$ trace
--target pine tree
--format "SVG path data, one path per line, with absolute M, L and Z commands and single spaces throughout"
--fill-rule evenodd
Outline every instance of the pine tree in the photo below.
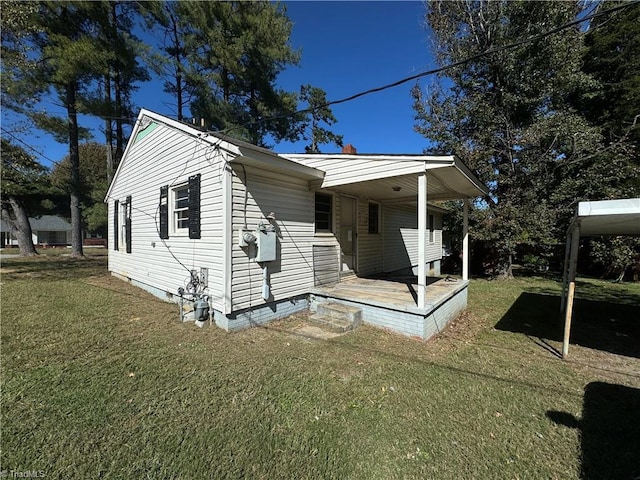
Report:
M 305 148 L 306 153 L 320 153 L 319 145 L 331 143 L 336 145 L 341 148 L 343 144 L 343 136 L 334 133 L 321 126 L 323 123 L 329 126 L 333 125 L 337 120 L 333 114 L 330 107 L 326 106 L 327 100 L 325 91 L 319 88 L 308 85 L 301 86 L 300 92 L 300 100 L 305 104 L 308 111 L 304 116 L 305 120 L 302 121 L 300 126 L 302 138 L 310 142 Z
M 289 118 L 281 118 L 266 122 L 266 118 L 296 111 L 296 92 L 286 92 L 276 87 L 277 76 L 285 67 L 299 63 L 299 54 L 290 47 L 289 42 L 292 24 L 282 6 L 265 1 L 255 2 L 189 2 L 186 15 L 194 31 L 187 46 L 192 70 L 199 72 L 199 77 L 195 85 L 195 98 L 191 105 L 191 112 L 195 117 L 205 119 L 207 126 L 217 130 L 225 130 L 234 136 L 244 138 L 257 145 L 265 146 L 266 138 L 269 134 L 277 141 L 294 138 L 297 134 L 294 122 Z

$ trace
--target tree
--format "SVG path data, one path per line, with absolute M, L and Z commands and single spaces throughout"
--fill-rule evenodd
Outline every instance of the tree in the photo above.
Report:
M 1 206 L 2 218 L 8 225 L 12 234 L 17 240 L 21 256 L 31 256 L 37 254 L 32 238 L 32 232 L 28 216 L 35 216 L 41 209 L 41 202 L 46 197 L 48 186 L 47 169 L 36 161 L 22 148 L 3 138 L 1 147 L 2 153 L 2 199 Z
M 594 77 L 599 83 L 600 88 L 590 95 L 586 91 L 580 100 L 579 107 L 590 121 L 604 127 L 607 142 L 611 143 L 627 137 L 632 140 L 636 152 L 640 152 L 640 55 L 640 4 L 635 3 L 609 17 L 594 18 L 585 37 L 586 50 L 584 57 L 584 70 Z M 603 10 L 619 5 L 620 1 L 604 1 L 597 8 Z
M 301 134 L 302 138 L 310 142 L 305 148 L 306 153 L 320 153 L 319 145 L 324 144 L 333 143 L 339 147 L 343 147 L 343 135 L 337 135 L 320 125 L 324 123 L 330 126 L 337 121 L 329 106 L 327 106 L 326 91 L 308 84 L 300 87 L 300 100 L 306 105 L 306 109 L 309 110 L 300 126 Z
M 101 49 L 106 55 L 105 70 L 103 74 L 102 88 L 98 89 L 92 102 L 87 102 L 86 109 L 87 113 L 95 114 L 105 119 L 105 139 L 108 147 L 106 151 L 107 165 L 107 181 L 110 182 L 123 154 L 127 138 L 124 129 L 125 125 L 132 124 L 133 110 L 131 103 L 131 95 L 136 88 L 136 82 L 149 80 L 148 71 L 139 64 L 138 58 L 143 49 L 141 42 L 131 32 L 133 28 L 133 20 L 138 13 L 139 3 L 112 1 L 96 3 L 94 8 L 98 10 L 97 20 L 100 31 L 97 37 Z
M 143 13 L 146 19 L 146 26 L 149 31 L 155 31 L 159 25 L 163 37 L 159 41 L 159 52 L 150 52 L 147 56 L 147 62 L 152 70 L 164 81 L 164 92 L 174 96 L 177 118 L 180 122 L 185 120 L 185 111 L 192 100 L 198 80 L 198 74 L 192 70 L 194 66 L 189 60 L 189 54 L 187 44 L 194 44 L 190 37 L 194 34 L 191 25 L 188 19 L 188 12 L 191 5 L 187 2 L 149 2 L 142 3 Z
M 80 199 L 83 215 L 83 225 L 90 233 L 98 233 L 106 237 L 108 227 L 107 212 L 104 198 L 108 189 L 107 174 L 108 167 L 104 160 L 109 146 L 107 146 L 93 142 L 79 144 L 79 151 L 80 165 L 79 171 Z M 60 190 L 68 193 L 71 188 L 70 178 L 71 166 L 70 156 L 66 156 L 54 166 L 50 175 L 52 185 Z
M 30 58 L 39 65 L 37 69 L 17 68 L 18 77 L 24 82 L 31 82 L 38 87 L 40 93 L 55 90 L 66 111 L 66 118 L 55 117 L 46 113 L 31 111 L 26 112 L 38 125 L 69 145 L 69 154 L 71 163 L 70 180 L 70 203 L 72 231 L 72 256 L 82 256 L 82 224 L 81 220 L 78 143 L 83 132 L 78 123 L 78 114 L 81 110 L 89 89 L 107 70 L 111 53 L 103 48 L 98 36 L 100 23 L 104 9 L 104 2 L 38 2 L 37 15 L 31 15 L 29 19 L 33 32 L 29 37 Z
M 604 143 L 600 128 L 589 123 L 573 108 L 570 100 L 576 91 L 589 91 L 595 87 L 594 80 L 580 69 L 584 51 L 583 37 L 577 25 L 535 41 L 486 55 L 482 53 L 544 32 L 575 19 L 581 12 L 579 2 L 519 2 L 497 1 L 457 2 L 436 1 L 428 4 L 427 21 L 434 35 L 434 53 L 440 65 L 464 62 L 447 70 L 433 90 L 426 94 L 417 86 L 413 91 L 418 131 L 435 142 L 436 148 L 454 153 L 475 171 L 490 190 L 483 207 L 473 210 L 477 236 L 491 247 L 493 272 L 501 276 L 510 276 L 514 256 L 521 247 L 535 248 L 545 254 L 563 238 L 567 221 L 575 209 L 576 201 L 585 198 L 587 186 L 593 186 L 605 173 L 613 175 L 596 188 L 603 190 L 619 181 L 628 169 L 618 171 L 605 165 L 601 153 Z M 617 165 L 627 166 L 621 157 Z
M 294 138 L 297 134 L 295 123 L 281 114 L 296 111 L 296 92 L 286 92 L 276 87 L 276 78 L 284 68 L 299 63 L 299 54 L 288 44 L 293 23 L 287 18 L 284 7 L 265 1 L 255 2 L 192 2 L 187 4 L 188 10 L 185 14 L 193 30 L 187 45 L 192 70 L 199 72 L 191 111 L 194 116 L 205 119 L 206 125 L 217 130 L 224 130 L 258 145 L 265 146 L 266 136 L 271 135 L 277 141 Z M 266 121 L 271 117 L 280 117 Z
M 2 1 L 2 15 L 0 15 L 1 29 L 1 42 L 0 59 L 2 63 L 2 82 L 0 82 L 2 107 L 21 113 L 31 108 L 38 99 L 42 90 L 42 85 L 34 81 L 36 79 L 37 63 L 29 54 L 28 38 L 37 32 L 36 19 L 38 8 L 37 3 L 32 3 L 13 1 Z M 31 75 L 24 74 L 29 71 Z

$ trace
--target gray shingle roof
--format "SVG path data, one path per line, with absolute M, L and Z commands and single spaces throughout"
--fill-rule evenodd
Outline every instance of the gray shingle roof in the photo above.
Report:
M 30 223 L 33 231 L 67 231 L 71 230 L 71 224 L 61 217 L 53 215 L 44 215 L 38 218 L 29 218 Z M 9 231 L 9 227 L 5 222 L 0 220 L 0 231 Z

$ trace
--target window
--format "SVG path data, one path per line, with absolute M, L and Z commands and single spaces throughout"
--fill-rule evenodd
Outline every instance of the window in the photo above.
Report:
M 369 202 L 368 233 L 371 234 L 377 234 L 381 232 L 379 232 L 380 224 L 380 204 L 376 203 Z
M 332 206 L 332 197 L 333 196 L 319 193 L 315 193 L 315 233 L 329 233 L 333 231 Z
M 430 214 L 428 216 L 429 242 L 430 243 L 434 243 L 434 236 L 435 222 L 434 215 Z
M 169 239 L 169 233 L 182 235 L 188 233 L 189 238 L 194 239 L 201 239 L 200 222 L 200 174 L 189 177 L 188 182 L 171 188 L 167 185 L 160 187 L 159 220 L 157 227 L 160 238 L 165 239 Z
M 116 249 L 118 249 L 119 245 L 124 245 L 126 253 L 132 253 L 132 248 L 131 213 L 132 215 L 131 206 L 131 196 L 128 196 L 125 202 L 120 202 L 119 205 L 118 233 L 119 237 L 117 242 Z
M 182 185 L 172 190 L 173 199 L 172 206 L 172 219 L 173 217 L 172 230 L 174 233 L 185 232 L 187 231 L 189 218 L 189 185 Z

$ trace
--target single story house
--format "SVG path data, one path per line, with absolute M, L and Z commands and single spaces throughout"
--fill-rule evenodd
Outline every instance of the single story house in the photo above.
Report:
M 463 256 L 463 278 L 445 285 L 428 276 L 438 274 L 442 252 L 442 209 L 428 204 L 426 200 L 464 199 L 466 220 L 467 200 L 488 191 L 468 169 L 454 156 L 359 154 L 350 145 L 339 154 L 279 154 L 218 133 L 206 132 L 147 110 L 141 111 L 106 198 L 109 215 L 109 272 L 170 301 L 180 301 L 186 294 L 200 292 L 217 325 L 229 331 L 244 328 L 305 310 L 320 311 L 324 305 L 339 304 L 364 322 L 422 338 L 429 338 L 466 306 L 468 259 L 468 247 Z
M 29 218 L 29 222 L 32 230 L 32 238 L 34 245 L 43 246 L 68 246 L 71 242 L 71 224 L 62 217 L 54 215 L 45 215 L 35 218 Z M 1 248 L 8 246 L 18 246 L 17 240 L 11 234 L 9 227 L 4 221 L 0 221 L 0 244 Z

